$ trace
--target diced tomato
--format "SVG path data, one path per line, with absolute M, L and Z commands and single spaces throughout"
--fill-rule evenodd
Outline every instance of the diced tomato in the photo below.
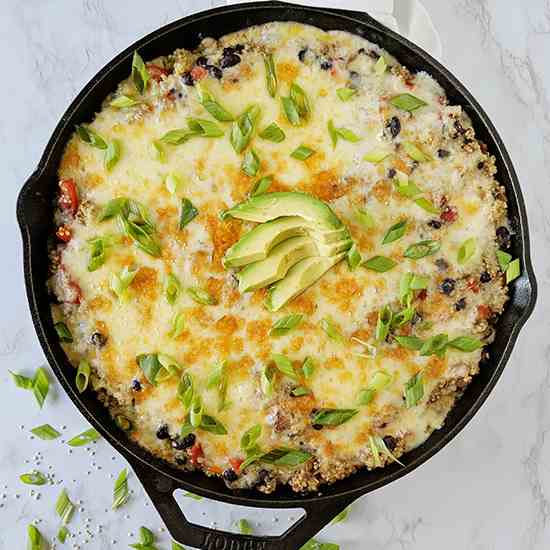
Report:
M 71 240 L 72 236 L 70 229 L 65 225 L 60 225 L 62 226 L 59 226 L 56 232 L 56 236 L 60 242 L 68 243 Z
M 69 281 L 68 285 L 71 289 L 74 295 L 73 299 L 68 302 L 72 303 L 77 305 L 81 303 L 82 293 L 82 291 L 79 285 L 73 281 Z
M 204 457 L 204 455 L 201 444 L 196 442 L 190 450 L 190 459 L 192 464 L 198 464 L 200 458 Z
M 452 223 L 453 222 L 457 219 L 458 215 L 457 211 L 454 207 L 448 206 L 441 212 L 440 219 L 448 223 Z
M 213 465 L 208 467 L 208 471 L 214 474 L 220 474 L 224 471 L 223 470 L 221 467 Z
M 423 289 L 419 291 L 417 295 L 417 299 L 421 300 L 422 301 L 426 299 L 427 297 L 427 290 L 425 289 Z
M 477 294 L 480 290 L 480 286 L 478 281 L 476 279 L 472 278 L 468 280 L 467 284 L 467 288 L 473 292 Z
M 238 473 L 243 462 L 245 462 L 241 459 L 237 458 L 229 458 L 229 460 L 228 461 L 234 471 Z
M 190 72 L 190 73 L 192 77 L 195 82 L 199 81 L 206 77 L 208 74 L 208 70 L 201 66 L 196 65 Z
M 482 319 L 486 319 L 491 315 L 492 311 L 490 307 L 484 304 L 477 306 L 478 316 Z
M 59 183 L 60 191 L 61 191 L 58 203 L 60 207 L 64 210 L 68 211 L 74 216 L 77 212 L 79 204 L 78 194 L 75 182 L 71 179 L 62 179 Z
M 150 63 L 146 65 L 148 73 L 152 79 L 158 82 L 161 81 L 164 76 L 168 76 L 169 72 L 168 70 L 153 63 Z

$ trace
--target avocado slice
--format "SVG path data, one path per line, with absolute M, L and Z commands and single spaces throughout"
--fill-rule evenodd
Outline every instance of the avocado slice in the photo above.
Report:
M 283 278 L 291 267 L 302 259 L 312 256 L 317 255 L 318 251 L 314 241 L 310 237 L 302 236 L 297 236 L 286 240 L 274 247 L 266 258 L 257 262 L 251 263 L 238 273 L 237 277 L 239 280 L 239 291 L 244 292 L 262 288 L 270 284 Z
M 345 253 L 342 253 L 332 257 L 313 256 L 304 259 L 295 264 L 288 272 L 285 278 L 280 280 L 271 287 L 267 298 L 265 304 L 270 311 L 275 312 L 314 283 L 326 272 L 345 257 Z
M 305 225 L 311 229 L 323 231 L 328 231 L 342 228 L 343 224 L 328 205 L 312 195 L 301 192 L 273 192 L 254 196 L 226 211 L 222 214 L 222 218 L 231 217 L 261 223 L 270 221 L 283 216 L 298 216 L 304 219 Z
M 314 240 L 322 245 L 337 242 L 349 239 L 349 232 L 344 226 L 339 229 L 320 232 L 309 229 L 303 218 L 296 216 L 284 216 L 259 225 L 248 232 L 236 243 L 226 251 L 223 263 L 225 268 L 238 267 L 265 259 L 272 248 L 288 238 L 309 234 Z

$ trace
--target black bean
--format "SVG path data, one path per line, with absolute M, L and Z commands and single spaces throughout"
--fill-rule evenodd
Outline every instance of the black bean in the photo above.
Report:
M 235 53 L 227 53 L 229 54 L 224 54 L 220 62 L 220 66 L 222 69 L 231 67 L 237 65 L 241 60 L 240 56 Z
M 479 161 L 481 162 L 478 162 L 477 167 L 480 171 L 481 170 L 484 168 L 485 164 L 483 161 Z
M 448 269 L 449 265 L 447 261 L 442 258 L 439 258 L 435 260 L 435 264 L 437 267 L 439 271 L 445 271 Z
M 455 130 L 456 130 L 458 134 L 464 134 L 466 131 L 462 125 L 458 120 L 455 120 L 454 124 Z
M 456 283 L 457 282 L 453 279 L 451 278 L 447 278 L 441 283 L 440 288 L 441 292 L 447 295 L 448 295 L 452 294 L 455 289 Z
M 394 437 L 389 435 L 383 437 L 383 440 L 388 450 L 392 451 L 395 449 L 396 445 L 396 441 Z
M 434 229 L 440 229 L 442 225 L 442 223 L 441 221 L 436 219 L 433 219 L 428 222 L 428 225 Z
M 489 272 L 485 271 L 480 274 L 480 282 L 482 283 L 486 283 L 490 282 L 492 278 Z
M 509 248 L 511 239 L 509 230 L 506 227 L 502 226 L 498 228 L 497 227 L 496 233 L 497 241 L 500 247 L 503 248 Z
M 176 463 L 181 466 L 185 465 L 187 462 L 187 458 L 184 456 L 177 456 L 175 459 Z
M 229 482 L 233 482 L 237 480 L 238 476 L 236 472 L 232 469 L 226 469 L 223 473 L 222 475 L 224 480 L 228 481 Z
M 156 435 L 158 439 L 162 440 L 167 439 L 170 437 L 168 429 L 168 425 L 164 424 L 157 429 Z
M 442 159 L 450 156 L 450 152 L 448 150 L 442 149 L 438 149 L 437 152 L 438 157 Z
M 193 78 L 190 72 L 187 72 L 183 74 L 182 79 L 183 83 L 188 86 L 194 86 L 195 83 Z
M 386 122 L 386 127 L 389 128 L 391 134 L 394 139 L 400 132 L 401 130 L 401 124 L 399 118 L 395 116 L 393 116 L 390 120 Z
M 327 71 L 328 70 L 332 68 L 332 61 L 330 60 L 323 60 L 322 62 L 321 60 L 320 66 L 321 70 Z
M 103 347 L 107 342 L 107 337 L 101 333 L 99 332 L 94 332 L 90 337 L 90 343 L 98 347 Z
M 466 299 L 464 298 L 460 298 L 454 305 L 454 307 L 456 311 L 460 311 L 466 308 Z
M 380 56 L 377 52 L 373 50 L 369 50 L 367 53 L 368 56 L 375 60 L 378 60 Z
M 235 51 L 238 53 L 242 53 L 244 51 L 245 47 L 243 44 L 236 44 L 234 47 Z
M 319 424 L 313 424 L 312 426 L 314 430 L 321 430 L 323 429 L 323 425 Z
M 229 46 L 224 48 L 223 47 L 222 56 L 226 56 L 234 54 L 236 50 L 235 49 L 233 46 Z
M 187 448 L 188 447 L 185 443 L 185 439 L 181 439 L 177 437 L 172 440 L 171 444 L 172 448 L 173 448 L 177 450 L 183 450 Z
M 298 58 L 300 62 L 304 63 L 306 54 L 308 50 L 308 48 L 302 48 L 298 53 Z
M 271 476 L 270 472 L 266 469 L 261 469 L 258 473 L 258 480 L 261 484 L 262 483 L 268 480 Z
M 219 80 L 223 77 L 223 73 L 221 69 L 219 67 L 212 65 L 206 65 L 205 68 L 209 71 L 210 75 Z
M 195 60 L 196 65 L 205 67 L 206 66 L 208 65 L 208 61 L 206 57 L 204 56 L 200 56 Z
M 131 383 L 131 389 L 134 391 L 141 391 L 142 387 L 140 382 L 137 379 L 133 379 Z
M 394 168 L 390 168 L 388 171 L 387 176 L 389 179 L 393 179 L 394 178 L 396 174 L 396 170 Z
M 183 448 L 187 448 L 191 447 L 195 444 L 196 438 L 195 434 L 194 433 L 190 433 L 185 436 L 182 440 L 182 442 Z

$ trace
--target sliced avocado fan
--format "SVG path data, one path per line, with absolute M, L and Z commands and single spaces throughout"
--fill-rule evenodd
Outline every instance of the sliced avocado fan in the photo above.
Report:
M 226 211 L 222 215 L 222 219 L 232 217 L 244 220 L 262 223 L 284 216 L 300 216 L 309 228 L 324 231 L 343 228 L 343 224 L 328 205 L 314 196 L 301 192 L 273 192 L 254 196 Z
M 323 257 L 315 256 L 304 259 L 294 265 L 288 272 L 286 277 L 277 282 L 269 289 L 267 298 L 265 304 L 270 311 L 275 312 L 314 283 L 331 268 L 345 257 L 345 253 L 332 257 Z
M 266 305 L 271 311 L 275 311 L 316 281 L 329 269 L 341 260 L 352 245 L 350 233 L 329 206 L 317 198 L 302 192 L 277 192 L 255 196 L 224 212 L 222 218 L 232 217 L 260 223 L 248 232 L 226 252 L 223 263 L 226 268 L 246 266 L 237 274 L 240 292 L 252 291 L 272 284 Z

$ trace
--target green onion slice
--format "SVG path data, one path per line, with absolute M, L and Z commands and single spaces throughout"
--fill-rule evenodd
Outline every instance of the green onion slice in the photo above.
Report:
M 91 366 L 89 362 L 85 360 L 81 360 L 79 364 L 76 376 L 75 382 L 77 389 L 79 393 L 83 393 L 87 389 L 91 372 Z
M 263 129 L 259 134 L 259 138 L 276 143 L 282 142 L 286 137 L 286 136 L 282 129 L 274 122 Z
M 385 73 L 387 68 L 387 64 L 383 55 L 381 55 L 378 59 L 374 66 L 374 71 L 377 76 L 381 76 Z
M 231 144 L 236 153 L 241 153 L 248 145 L 254 132 L 260 112 L 260 108 L 256 105 L 251 105 L 238 117 L 232 125 L 230 139 Z
M 225 435 L 228 433 L 226 428 L 220 421 L 213 417 L 203 413 L 200 424 L 200 429 L 218 435 Z
M 199 102 L 204 108 L 208 112 L 217 120 L 221 122 L 231 122 L 235 120 L 234 116 L 217 101 L 202 83 L 197 83 L 196 87 Z
M 270 366 L 265 366 L 262 370 L 260 381 L 261 389 L 263 394 L 267 397 L 271 397 L 273 390 L 274 380 L 276 369 Z
M 350 420 L 358 413 L 358 409 L 338 409 L 324 408 L 326 409 L 321 409 L 312 417 L 312 425 L 331 426 L 338 426 Z
M 436 355 L 439 357 L 443 357 L 445 353 L 448 342 L 448 338 L 447 334 L 441 333 L 429 338 L 425 341 L 419 351 L 420 355 L 427 356 L 432 355 Z
M 69 532 L 66 526 L 61 526 L 58 531 L 56 536 L 58 540 L 62 543 L 65 543 L 66 540 L 69 533 Z
M 290 155 L 291 157 L 296 159 L 299 160 L 304 161 L 307 159 L 315 153 L 315 151 L 304 145 L 301 145 L 295 149 Z
M 310 357 L 308 355 L 304 361 L 302 366 L 302 370 L 304 378 L 308 379 L 312 377 L 314 373 L 315 369 L 315 365 L 314 360 Z
M 376 271 L 382 273 L 390 270 L 394 268 L 398 263 L 390 258 L 382 256 L 375 256 L 363 262 L 363 266 L 370 270 Z
M 111 288 L 116 295 L 121 301 L 125 301 L 128 296 L 127 292 L 129 287 L 134 279 L 138 271 L 138 268 L 130 268 L 126 266 L 119 274 L 112 274 L 111 279 Z
M 120 159 L 122 149 L 121 140 L 113 139 L 108 145 L 105 151 L 104 162 L 105 167 L 107 171 L 111 171 Z
M 260 160 L 256 152 L 252 148 L 245 153 L 241 166 L 241 170 L 247 175 L 251 177 L 255 177 L 258 173 L 260 166 Z
M 151 142 L 150 149 L 150 153 L 153 159 L 159 162 L 164 163 L 166 159 L 165 152 L 161 140 L 155 140 Z
M 256 181 L 252 188 L 250 192 L 250 196 L 255 196 L 260 195 L 267 192 L 273 181 L 273 176 L 269 175 L 263 177 Z
M 102 150 L 106 150 L 108 146 L 105 140 L 98 134 L 88 126 L 82 125 L 78 125 L 76 128 L 76 132 L 80 139 L 85 143 L 95 148 Z
M 197 395 L 195 395 L 191 404 L 190 411 L 190 422 L 193 427 L 197 428 L 201 425 L 203 412 L 203 407 L 201 398 Z
M 228 367 L 227 361 L 223 360 L 214 366 L 207 380 L 207 388 L 216 388 L 218 392 L 218 411 L 222 411 L 226 405 L 226 399 L 228 379 L 228 375 L 227 371 Z
M 49 380 L 46 372 L 44 368 L 39 367 L 36 372 L 33 379 L 32 391 L 41 409 L 49 391 Z
M 297 379 L 297 375 L 295 371 L 291 361 L 285 355 L 279 354 L 272 354 L 272 359 L 276 365 L 277 369 L 285 375 L 295 380 Z
M 363 159 L 374 164 L 378 164 L 387 158 L 392 152 L 384 148 L 375 148 L 368 152 L 364 155 Z
M 215 305 L 218 303 L 216 298 L 210 294 L 206 291 L 198 287 L 190 287 L 185 290 L 191 298 L 196 302 L 203 305 Z
M 73 514 L 75 509 L 75 505 L 71 502 L 65 489 L 63 489 L 60 494 L 56 502 L 55 509 L 57 514 L 61 520 L 63 526 L 69 523 Z
M 141 103 L 137 100 L 129 96 L 124 95 L 120 95 L 111 101 L 109 105 L 114 108 L 119 109 L 123 109 L 132 107 Z
M 458 263 L 462 265 L 472 258 L 476 251 L 477 245 L 477 241 L 475 237 L 471 237 L 462 243 L 458 251 L 457 258 Z
M 71 332 L 65 323 L 60 321 L 55 323 L 54 327 L 61 342 L 69 343 L 73 343 L 73 337 Z
M 382 244 L 388 244 L 397 240 L 401 238 L 405 235 L 407 227 L 407 220 L 401 220 L 389 228 L 383 238 Z
M 330 318 L 326 317 L 321 320 L 321 328 L 331 340 L 339 343 L 343 343 L 344 339 L 340 330 L 337 324 L 333 322 Z
M 276 321 L 271 328 L 270 335 L 275 336 L 281 336 L 286 334 L 290 331 L 298 326 L 302 321 L 304 316 L 301 314 L 290 314 Z
M 264 55 L 265 76 L 266 81 L 266 85 L 268 92 L 271 97 L 275 97 L 277 90 L 277 77 L 273 54 Z
M 509 263 L 506 272 L 506 283 L 508 284 L 520 276 L 521 270 L 520 261 L 518 257 Z
M 249 522 L 245 519 L 240 519 L 238 522 L 238 527 L 241 534 L 247 535 L 251 535 L 253 532 L 253 530 Z
M 354 242 L 346 254 L 346 258 L 348 266 L 351 271 L 355 270 L 362 262 L 362 257 L 359 251 L 355 242 Z
M 339 99 L 343 102 L 349 101 L 355 94 L 356 96 L 357 91 L 356 89 L 344 87 L 345 88 L 339 88 L 335 91 Z
M 403 255 L 408 258 L 416 260 L 436 253 L 440 250 L 441 246 L 440 241 L 434 240 L 425 240 L 414 244 L 410 245 L 406 250 Z
M 217 124 L 212 121 L 206 119 L 194 118 L 191 117 L 187 119 L 188 128 L 191 132 L 202 137 L 214 138 L 223 136 L 224 132 Z
M 390 104 L 397 108 L 405 111 L 412 112 L 424 106 L 428 105 L 425 101 L 413 95 L 408 93 L 403 93 L 405 94 L 400 94 L 390 99 Z
M 31 429 L 31 433 L 32 433 L 39 438 L 43 440 L 52 440 L 57 438 L 62 434 L 59 432 L 49 424 L 45 424 Z
M 169 273 L 166 278 L 165 285 L 165 296 L 168 303 L 172 305 L 176 302 L 180 294 L 181 290 L 181 284 L 176 276 L 171 273 Z
M 385 340 L 389 333 L 393 315 L 393 313 L 390 307 L 386 305 L 379 311 L 375 333 L 375 337 L 378 342 L 381 342 Z
M 470 352 L 474 351 L 483 347 L 483 343 L 479 339 L 466 336 L 462 336 L 453 339 L 448 342 L 448 346 L 455 349 L 465 352 Z
M 23 389 L 32 389 L 33 383 L 33 379 L 30 378 L 20 374 L 9 371 L 17 387 Z
M 125 467 L 120 473 L 115 482 L 113 490 L 113 496 L 112 509 L 114 510 L 119 508 L 127 502 L 129 498 L 128 477 L 128 473 Z
M 363 228 L 368 230 L 374 227 L 375 225 L 374 219 L 370 213 L 369 213 L 364 209 L 357 208 L 355 212 L 355 216 L 358 222 Z
M 67 443 L 69 446 L 74 447 L 84 446 L 96 441 L 101 437 L 99 433 L 94 429 L 92 428 L 85 431 L 70 439 Z
M 35 485 L 39 486 L 44 485 L 48 482 L 47 478 L 41 472 L 34 470 L 33 472 L 27 473 L 20 475 L 20 480 L 24 483 L 28 485 Z
M 136 50 L 134 52 L 132 62 L 132 68 L 131 77 L 133 81 L 136 88 L 140 94 L 144 93 L 148 83 L 149 79 L 149 74 L 143 60 Z
M 175 173 L 171 172 L 166 176 L 165 181 L 165 185 L 170 194 L 175 194 L 178 189 L 181 185 L 181 178 Z
M 253 448 L 257 446 L 257 441 L 262 433 L 262 427 L 259 423 L 250 428 L 242 435 L 240 443 L 241 449 L 246 452 Z
M 188 224 L 198 215 L 198 211 L 196 207 L 192 203 L 188 198 L 182 198 L 181 203 L 181 212 L 180 216 L 179 225 L 180 230 L 184 228 Z
M 418 404 L 419 401 L 423 398 L 424 394 L 424 388 L 422 374 L 421 372 L 417 372 L 413 377 L 409 379 L 405 386 L 405 397 L 406 407 L 410 408 Z
M 415 336 L 394 336 L 395 339 L 400 346 L 411 350 L 418 351 L 422 348 L 424 344 L 423 340 Z
M 27 550 L 44 550 L 47 546 L 47 541 L 43 537 L 40 531 L 33 525 L 29 525 L 27 529 L 28 535 Z
M 496 254 L 497 258 L 497 260 L 502 271 L 505 272 L 508 266 L 512 259 L 512 255 L 506 252 L 501 250 L 497 250 Z
M 172 320 L 171 329 L 169 336 L 174 339 L 176 339 L 184 332 L 185 328 L 185 316 L 184 312 L 179 312 L 174 315 Z
M 418 162 L 426 162 L 432 160 L 432 157 L 425 153 L 417 146 L 411 142 L 406 141 L 402 142 L 402 146 L 409 157 Z
M 432 201 L 429 200 L 424 197 L 421 197 L 414 200 L 415 204 L 420 207 L 424 210 L 432 214 L 440 214 L 440 209 L 435 206 Z
M 291 395 L 295 397 L 299 397 L 312 394 L 312 390 L 304 386 L 299 386 L 291 390 Z

